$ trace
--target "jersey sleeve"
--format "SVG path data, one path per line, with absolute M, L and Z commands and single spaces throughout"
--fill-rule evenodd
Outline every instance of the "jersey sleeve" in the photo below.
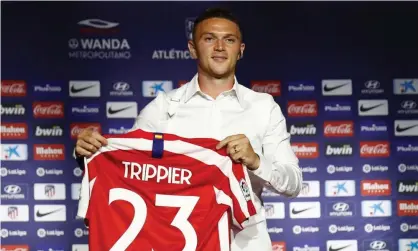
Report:
M 229 180 L 230 186 L 232 193 L 232 211 L 234 220 L 239 224 L 238 226 L 242 229 L 249 223 L 248 219 L 258 213 L 257 212 L 254 203 L 255 199 L 252 190 L 251 184 L 246 167 L 240 164 L 233 163 L 231 171 L 229 174 Z
M 80 191 L 78 205 L 77 217 L 78 219 L 82 219 L 86 218 L 90 199 L 90 192 L 89 175 L 89 171 L 88 166 L 86 162 L 86 158 L 85 157 L 83 161 L 84 163 L 84 167 L 83 174 Z
M 78 204 L 78 208 L 76 218 L 79 219 L 84 219 L 84 221 L 87 228 L 88 226 L 88 211 L 90 203 L 91 194 L 94 184 L 96 176 L 97 175 L 95 171 L 95 165 L 97 165 L 96 161 L 90 159 L 84 158 L 84 168 L 82 180 L 81 184 L 80 193 Z

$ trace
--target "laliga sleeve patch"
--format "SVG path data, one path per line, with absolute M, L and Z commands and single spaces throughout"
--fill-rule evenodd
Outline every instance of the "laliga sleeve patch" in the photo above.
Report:
M 164 138 L 163 134 L 159 133 L 154 133 L 152 148 L 152 157 L 155 158 L 161 158 L 163 157 L 164 145 Z
M 251 200 L 251 194 L 250 194 L 251 192 L 248 186 L 246 181 L 243 179 L 241 179 L 239 183 L 240 185 L 240 187 L 244 196 L 244 197 L 246 200 L 247 201 Z

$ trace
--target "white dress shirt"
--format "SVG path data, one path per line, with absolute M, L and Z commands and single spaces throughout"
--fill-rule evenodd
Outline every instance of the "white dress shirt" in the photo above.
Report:
M 302 174 L 298 164 L 298 160 L 290 146 L 290 135 L 287 131 L 286 122 L 280 107 L 269 94 L 256 92 L 238 83 L 236 79 L 232 89 L 222 93 L 215 99 L 203 93 L 199 87 L 196 74 L 192 80 L 179 88 L 166 93 L 160 92 L 140 113 L 132 129 L 141 129 L 145 131 L 172 133 L 182 137 L 211 138 L 221 140 L 228 136 L 236 134 L 243 134 L 247 136 L 254 150 L 260 157 L 260 167 L 254 171 L 249 171 L 252 187 L 255 194 L 257 211 L 261 212 L 254 219 L 256 224 L 236 234 L 233 240 L 232 251 L 271 251 L 271 241 L 268 235 L 264 209 L 261 198 L 263 187 L 267 187 L 286 197 L 296 197 L 300 192 L 302 185 Z

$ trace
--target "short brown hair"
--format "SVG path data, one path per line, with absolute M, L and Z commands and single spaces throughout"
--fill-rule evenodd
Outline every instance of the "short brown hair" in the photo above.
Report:
M 233 22 L 238 26 L 241 36 L 241 41 L 243 38 L 243 36 L 239 20 L 238 19 L 232 12 L 224 8 L 217 7 L 215 8 L 208 8 L 195 19 L 192 34 L 192 38 L 194 38 L 196 30 L 197 25 L 203 21 L 207 19 L 214 18 L 221 18 L 226 19 Z

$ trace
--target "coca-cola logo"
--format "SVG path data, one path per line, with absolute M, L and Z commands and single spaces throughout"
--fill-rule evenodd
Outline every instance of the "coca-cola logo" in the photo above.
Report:
M 63 103 L 59 102 L 36 102 L 34 103 L 33 104 L 33 113 L 35 118 L 60 118 L 64 117 L 64 108 Z
M 183 85 L 188 83 L 190 81 L 188 80 L 180 80 L 178 83 L 178 87 L 184 86 Z
M 389 143 L 387 142 L 361 142 L 360 152 L 360 156 L 363 157 L 388 157 L 390 152 L 389 147 Z
M 77 126 L 71 129 L 71 135 L 73 136 L 77 135 L 86 128 L 82 128 Z
M 286 247 L 284 242 L 273 242 L 272 245 L 272 250 L 275 251 L 286 251 Z
M 29 251 L 29 247 L 26 245 L 2 245 L 1 247 L 1 251 Z
M 288 115 L 291 116 L 317 116 L 317 105 L 316 101 L 290 101 L 288 104 Z
M 257 92 L 268 93 L 274 96 L 280 96 L 281 92 L 281 85 L 280 81 L 252 81 L 251 84 L 252 90 L 256 91 Z
M 75 138 L 84 130 L 89 127 L 98 132 L 101 134 L 101 125 L 98 123 L 75 123 L 70 125 L 71 134 L 71 138 Z
M 27 86 L 25 82 L 23 81 L 2 81 L 1 84 L 1 95 L 4 96 L 10 96 L 8 97 L 17 96 L 26 96 L 27 90 Z
M 324 135 L 329 137 L 332 136 L 352 136 L 354 131 L 353 126 L 353 122 L 349 121 L 350 122 L 324 122 Z

